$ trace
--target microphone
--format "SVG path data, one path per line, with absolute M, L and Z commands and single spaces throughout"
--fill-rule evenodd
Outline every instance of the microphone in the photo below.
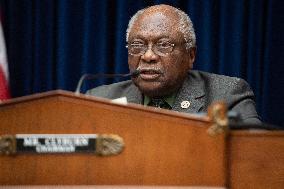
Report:
M 82 75 L 77 85 L 75 92 L 76 95 L 79 95 L 81 90 L 82 85 L 85 80 L 90 80 L 98 78 L 107 78 L 124 77 L 137 77 L 140 73 L 140 71 L 138 70 L 133 71 L 135 72 L 131 72 L 127 74 L 107 74 L 103 73 L 93 74 L 86 74 Z

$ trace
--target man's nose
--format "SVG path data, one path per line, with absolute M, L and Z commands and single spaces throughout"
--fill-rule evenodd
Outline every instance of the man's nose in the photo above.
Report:
M 141 57 L 141 59 L 145 61 L 146 62 L 150 63 L 152 62 L 156 62 L 155 59 L 156 61 L 159 57 L 158 55 L 154 53 L 151 46 L 146 50 L 146 51 Z

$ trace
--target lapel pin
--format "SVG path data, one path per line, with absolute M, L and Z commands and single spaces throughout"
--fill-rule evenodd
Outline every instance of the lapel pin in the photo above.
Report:
M 188 101 L 182 101 L 181 104 L 181 108 L 185 109 L 189 108 L 190 104 L 190 102 Z

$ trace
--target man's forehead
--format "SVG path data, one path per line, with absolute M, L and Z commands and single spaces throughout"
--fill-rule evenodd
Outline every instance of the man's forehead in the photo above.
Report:
M 135 26 L 141 29 L 153 29 L 157 28 L 161 29 L 170 27 L 175 23 L 171 22 L 170 23 L 170 18 L 164 14 L 159 12 L 157 13 L 156 13 L 148 15 L 144 15 L 137 19 L 137 21 L 134 26 Z
M 143 33 L 143 31 L 146 35 L 147 33 L 151 34 L 164 34 L 168 33 L 170 35 L 176 33 L 178 30 L 178 20 L 179 22 L 177 15 L 172 12 L 162 11 L 158 10 L 160 11 L 148 11 L 139 16 L 135 22 L 131 31 L 130 30 L 130 35 L 133 34 Z

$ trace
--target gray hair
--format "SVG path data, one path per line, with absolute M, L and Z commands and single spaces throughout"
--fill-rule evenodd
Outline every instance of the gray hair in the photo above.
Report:
M 183 35 L 186 42 L 186 49 L 197 46 L 196 45 L 196 37 L 192 21 L 191 20 L 187 14 L 183 11 L 179 9 L 173 7 L 176 13 L 178 14 L 179 18 L 179 24 L 178 29 Z M 128 27 L 126 31 L 126 42 L 128 42 L 129 36 L 129 34 L 135 22 L 138 18 L 147 8 L 139 10 L 136 14 L 135 14 L 132 16 L 129 22 Z

